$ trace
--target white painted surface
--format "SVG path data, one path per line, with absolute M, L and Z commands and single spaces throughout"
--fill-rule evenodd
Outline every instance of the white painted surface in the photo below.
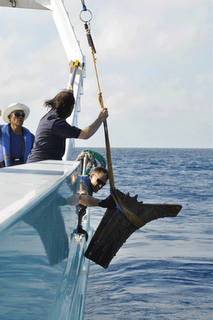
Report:
M 13 222 L 19 217 L 23 215 L 29 208 L 34 206 L 49 193 L 58 187 L 62 182 L 65 179 L 78 167 L 80 163 L 76 161 L 62 161 L 48 160 L 35 163 L 32 163 L 9 167 L 0 169 L 0 231 Z

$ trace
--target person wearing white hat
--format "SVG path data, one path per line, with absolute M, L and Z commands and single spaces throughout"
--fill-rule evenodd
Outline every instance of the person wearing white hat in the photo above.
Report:
M 27 128 L 23 127 L 23 122 L 29 117 L 30 109 L 26 105 L 19 103 L 10 104 L 3 114 L 3 120 L 8 124 L 4 125 L 0 125 L 0 167 L 11 166 L 26 163 L 29 154 L 32 148 L 34 141 L 34 136 Z

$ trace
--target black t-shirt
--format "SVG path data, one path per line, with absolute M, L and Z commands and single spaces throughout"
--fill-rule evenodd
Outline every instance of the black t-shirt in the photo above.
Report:
M 82 130 L 74 126 L 70 126 L 66 121 L 57 116 L 56 112 L 54 110 L 50 110 L 40 121 L 36 132 L 34 144 L 30 154 L 29 154 L 27 162 L 33 162 L 45 160 L 61 160 L 64 154 L 65 150 L 65 142 L 66 138 L 78 138 L 81 131 Z

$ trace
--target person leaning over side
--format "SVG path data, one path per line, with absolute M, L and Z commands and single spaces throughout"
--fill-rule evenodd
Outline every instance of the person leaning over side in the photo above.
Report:
M 13 103 L 6 109 L 3 115 L 3 120 L 8 124 L 4 125 L 0 125 L 0 168 L 3 167 L 12 166 L 20 164 L 26 163 L 29 154 L 33 145 L 34 139 L 34 135 L 27 129 L 23 126 L 23 122 L 29 117 L 30 109 L 26 105 L 19 103 Z
M 105 208 L 112 209 L 116 207 L 115 203 L 111 195 L 106 198 L 107 199 L 101 200 L 98 198 L 93 197 L 93 193 L 96 193 L 105 186 L 107 182 L 109 177 L 108 174 L 108 170 L 102 167 L 95 167 L 94 169 L 89 175 L 81 176 L 80 186 L 79 197 L 79 206 L 80 208 L 85 207 L 90 207 L 99 206 Z
M 89 175 L 81 176 L 80 179 L 79 201 L 79 205 L 78 228 L 78 233 L 82 233 L 86 235 L 86 239 L 88 238 L 87 231 L 83 230 L 82 225 L 83 217 L 86 212 L 86 208 L 89 207 L 99 206 L 103 208 L 113 209 L 117 207 L 111 195 L 109 195 L 106 199 L 102 200 L 98 198 L 93 197 L 93 193 L 96 193 L 105 186 L 109 178 L 108 174 L 108 170 L 103 167 L 95 167 L 93 171 Z M 69 197 L 71 198 L 64 199 L 64 204 L 73 205 L 73 197 Z
M 101 125 L 104 120 L 108 117 L 108 112 L 106 108 L 102 109 L 97 119 L 89 126 L 82 130 L 74 126 L 69 125 L 66 120 L 72 113 L 74 106 L 75 101 L 72 90 L 63 90 L 57 94 L 54 98 L 50 100 L 46 100 L 44 104 L 47 107 L 51 108 L 49 112 L 40 120 L 36 133 L 35 138 L 35 142 L 32 150 L 28 157 L 28 162 L 32 162 L 46 160 L 61 160 L 65 152 L 65 148 L 66 138 L 89 139 L 98 129 Z

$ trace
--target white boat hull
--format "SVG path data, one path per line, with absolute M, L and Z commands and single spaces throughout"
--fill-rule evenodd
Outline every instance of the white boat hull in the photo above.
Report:
M 1 191 L 0 214 L 0 257 L 1 283 L 0 290 L 1 302 L 0 309 L 1 319 L 18 319 L 23 320 L 36 319 L 83 319 L 86 284 L 90 262 L 84 256 L 87 244 L 84 236 L 80 237 L 76 234 L 78 206 L 71 206 L 65 205 L 63 198 L 74 196 L 78 189 L 78 175 L 80 171 L 79 162 L 49 161 L 39 162 L 0 169 L 0 187 Z M 83 223 L 83 227 L 91 238 L 92 232 L 89 223 L 88 213 Z

